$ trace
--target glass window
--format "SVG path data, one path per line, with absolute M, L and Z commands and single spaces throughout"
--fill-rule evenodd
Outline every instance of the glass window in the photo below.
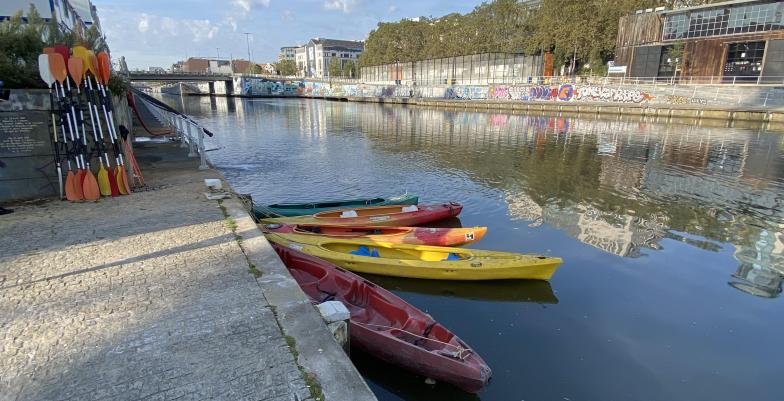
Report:
M 784 29 L 784 2 L 778 1 L 770 1 L 763 4 L 726 6 L 709 9 L 703 9 L 677 14 L 670 14 L 665 17 L 663 32 L 663 40 L 671 40 L 742 33 L 749 33 Z

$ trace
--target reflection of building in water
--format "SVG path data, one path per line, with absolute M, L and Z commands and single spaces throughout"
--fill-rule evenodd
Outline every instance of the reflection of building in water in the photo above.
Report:
M 758 236 L 758 240 L 750 246 L 737 245 L 734 256 L 741 263 L 729 284 L 742 291 L 755 295 L 770 298 L 777 297 L 782 291 L 782 283 L 784 279 L 784 241 L 781 233 L 773 234 L 766 230 L 761 230 Z
M 482 185 L 504 191 L 510 216 L 540 224 L 544 222 L 564 230 L 584 242 L 618 255 L 637 256 L 644 247 L 660 249 L 659 241 L 669 229 L 705 238 L 672 238 L 708 250 L 718 250 L 714 241 L 748 244 L 756 240 L 742 225 L 764 227 L 773 232 L 771 224 L 784 224 L 784 192 L 780 184 L 784 163 L 780 135 L 759 135 L 752 131 L 690 125 L 656 124 L 637 119 L 569 118 L 510 114 L 502 118 L 496 113 L 359 105 L 357 109 L 358 128 L 386 151 L 417 152 L 425 155 L 444 168 L 460 170 Z

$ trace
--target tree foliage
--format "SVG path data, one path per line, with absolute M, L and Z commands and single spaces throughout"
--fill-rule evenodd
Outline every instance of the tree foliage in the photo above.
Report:
M 329 76 L 332 77 L 340 77 L 342 74 L 342 66 L 339 58 L 333 56 L 330 60 L 328 67 Z
M 277 70 L 278 75 L 289 76 L 295 75 L 297 70 L 295 62 L 292 60 L 281 60 L 274 64 L 276 72 Z
M 341 74 L 343 78 L 356 78 L 357 76 L 357 67 L 356 63 L 352 60 L 349 60 L 344 63 Z
M 0 80 L 4 81 L 4 88 L 42 88 L 46 86 L 39 77 L 38 58 L 44 47 L 62 44 L 71 47 L 79 44 L 97 52 L 107 50 L 105 43 L 96 27 L 92 26 L 84 32 L 63 32 L 59 29 L 57 19 L 53 16 L 48 22 L 41 18 L 35 7 L 31 4 L 24 19 L 22 9 L 5 21 L 0 22 Z
M 598 66 L 613 58 L 620 17 L 640 9 L 663 6 L 671 8 L 711 3 L 716 0 L 543 0 L 536 9 L 514 0 L 495 0 L 483 3 L 465 15 L 455 13 L 436 18 L 421 17 L 388 23 L 382 22 L 370 33 L 359 61 L 361 66 L 406 62 L 434 58 L 494 52 L 537 54 L 551 51 L 555 57 L 556 65 L 571 65 L 572 60 L 576 59 L 576 67 L 589 63 Z

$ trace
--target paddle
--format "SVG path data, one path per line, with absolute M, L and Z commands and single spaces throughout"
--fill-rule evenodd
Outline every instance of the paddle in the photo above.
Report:
M 77 89 L 77 97 L 80 103 L 80 108 L 79 122 L 81 129 L 83 148 L 80 153 L 83 168 L 77 176 L 78 180 L 81 173 L 81 182 L 85 199 L 94 201 L 100 199 L 100 192 L 97 181 L 90 167 L 90 159 L 89 154 L 86 163 L 83 155 L 87 148 L 87 136 L 84 124 L 84 117 L 81 105 L 81 100 L 79 88 L 84 74 L 83 61 L 79 58 L 75 57 L 71 57 L 68 62 L 68 70 L 71 77 L 74 81 Z
M 63 101 L 65 101 L 66 97 L 63 84 L 67 79 L 67 70 L 62 55 L 56 52 L 48 55 L 49 66 L 51 74 L 60 85 L 60 89 Z M 81 183 L 76 178 L 71 168 L 69 160 L 68 165 L 68 173 L 66 177 L 66 198 L 70 201 L 84 200 Z M 74 128 L 75 121 L 72 123 L 71 116 L 61 105 L 61 117 L 65 113 L 68 124 L 72 144 L 76 143 Z M 74 155 L 74 160 L 79 169 L 79 160 Z
M 107 52 L 100 52 L 97 57 L 98 74 L 101 79 L 102 87 L 101 87 L 104 98 L 108 106 L 108 121 L 110 124 L 110 132 L 116 156 L 120 158 L 118 167 L 119 171 L 116 171 L 116 180 L 121 194 L 126 195 L 131 192 L 125 168 L 123 156 L 118 147 L 119 140 L 113 124 L 114 120 L 113 115 L 113 106 L 111 96 L 107 96 L 103 89 L 108 83 L 111 71 L 111 63 Z
M 51 117 L 53 132 L 53 144 L 55 155 L 55 159 L 58 181 L 59 198 L 62 199 L 64 194 L 62 170 L 60 161 L 59 146 L 57 136 L 56 122 L 54 114 L 54 101 L 52 93 L 55 80 L 51 74 L 49 67 L 48 54 L 41 54 L 38 58 L 39 74 L 42 80 L 46 83 L 49 89 Z
M 93 129 L 94 139 L 99 160 L 98 183 L 101 195 L 106 196 L 119 196 L 119 190 L 114 179 L 109 179 L 110 174 L 114 178 L 114 173 L 111 167 L 104 143 L 104 136 L 97 107 L 97 101 L 95 98 L 97 92 L 93 87 L 92 80 L 96 79 L 96 88 L 98 83 L 96 76 L 96 70 L 93 64 L 92 59 L 91 52 L 87 49 L 81 46 L 76 46 L 73 50 L 73 55 L 83 60 L 85 80 L 87 86 L 86 90 L 88 102 L 88 106 Z M 104 167 L 104 159 L 106 163 L 107 171 Z M 102 152 L 103 158 L 99 157 Z
M 109 167 L 108 176 L 108 180 L 110 184 L 112 196 L 116 196 L 121 195 L 119 187 L 120 182 L 117 181 L 117 169 L 121 168 L 117 152 L 117 148 L 112 133 L 113 125 L 106 110 L 105 97 L 105 93 L 101 84 L 102 80 L 101 74 L 98 65 L 98 58 L 91 50 L 87 50 L 87 54 L 93 75 L 96 81 L 96 95 L 100 100 L 101 107 L 103 111 L 105 121 L 107 125 L 107 130 L 109 134 L 110 140 L 113 146 L 113 150 L 115 158 L 115 167 L 111 168 L 109 165 L 107 156 L 107 167 Z M 97 104 L 95 108 L 97 116 Z

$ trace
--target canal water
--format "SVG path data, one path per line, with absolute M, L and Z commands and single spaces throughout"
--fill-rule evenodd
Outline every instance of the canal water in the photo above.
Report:
M 640 118 L 550 117 L 296 99 L 234 99 L 186 98 L 185 110 L 217 135 L 208 140 L 209 158 L 239 192 L 250 193 L 259 203 L 415 193 L 423 203 L 458 201 L 466 206 L 459 220 L 443 224 L 486 225 L 490 232 L 475 248 L 561 256 L 565 261 L 550 282 L 457 283 L 370 277 L 436 318 L 472 346 L 494 370 L 493 382 L 479 395 L 466 394 L 442 384 L 435 385 L 364 355 L 352 356 L 380 400 L 782 400 L 781 375 L 784 358 L 784 305 L 781 295 L 784 270 L 784 134 L 752 126 L 747 128 L 706 127 L 691 123 L 640 122 Z

